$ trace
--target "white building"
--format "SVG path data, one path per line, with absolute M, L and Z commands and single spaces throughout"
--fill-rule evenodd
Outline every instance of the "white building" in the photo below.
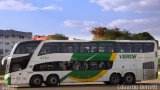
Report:
M 21 41 L 32 40 L 32 33 L 30 32 L 24 32 L 12 30 L 0 30 L 0 57 L 2 57 L 8 55 L 9 55 L 9 54 L 11 51 L 15 43 Z

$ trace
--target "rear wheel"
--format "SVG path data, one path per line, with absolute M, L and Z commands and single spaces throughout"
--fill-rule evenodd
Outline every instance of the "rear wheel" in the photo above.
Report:
M 129 73 L 127 74 L 125 74 L 124 79 L 124 83 L 127 84 L 135 84 L 135 76 L 133 74 Z
M 59 77 L 56 75 L 50 75 L 47 77 L 46 84 L 48 86 L 57 86 L 59 83 Z
M 110 77 L 110 84 L 117 85 L 115 84 L 120 84 L 121 80 L 121 76 L 120 75 L 115 73 L 116 74 L 112 74 Z
M 41 76 L 37 75 L 35 76 L 33 76 L 30 80 L 30 86 L 33 87 L 40 87 L 41 86 L 43 82 L 43 78 Z

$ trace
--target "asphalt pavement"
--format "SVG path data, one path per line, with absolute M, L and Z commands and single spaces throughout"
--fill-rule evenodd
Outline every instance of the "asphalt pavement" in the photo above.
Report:
M 69 83 L 61 84 L 60 86 L 54 87 L 48 87 L 44 86 L 37 88 L 32 88 L 28 86 L 14 87 L 10 86 L 10 87 L 3 86 L 5 85 L 0 86 L 0 90 L 160 90 L 160 82 L 150 82 L 146 81 L 148 82 L 143 82 L 137 83 L 134 85 L 105 85 L 105 84 L 100 82 L 86 83 Z

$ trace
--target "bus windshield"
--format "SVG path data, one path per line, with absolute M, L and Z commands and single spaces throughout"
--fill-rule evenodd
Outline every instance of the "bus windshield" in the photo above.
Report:
M 23 42 L 19 43 L 19 44 L 16 48 L 14 52 L 14 54 L 26 54 L 33 53 L 35 49 L 36 49 L 40 42 L 41 41 L 25 41 L 27 42 Z

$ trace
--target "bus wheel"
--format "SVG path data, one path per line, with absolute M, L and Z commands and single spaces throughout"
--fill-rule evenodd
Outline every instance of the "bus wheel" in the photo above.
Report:
M 109 80 L 110 84 L 117 85 L 115 84 L 120 84 L 121 80 L 121 76 L 118 74 L 115 73 L 111 75 L 110 78 L 110 82 Z
M 125 73 L 124 79 L 124 83 L 127 84 L 134 84 L 135 82 L 135 78 L 134 74 L 130 73 L 126 74 Z
M 59 83 L 59 77 L 56 75 L 50 75 L 47 77 L 46 84 L 48 86 L 57 86 Z
M 43 81 L 43 80 L 42 76 L 36 75 L 37 76 L 32 76 L 32 78 L 30 80 L 30 86 L 33 87 L 40 87 L 42 85 Z

